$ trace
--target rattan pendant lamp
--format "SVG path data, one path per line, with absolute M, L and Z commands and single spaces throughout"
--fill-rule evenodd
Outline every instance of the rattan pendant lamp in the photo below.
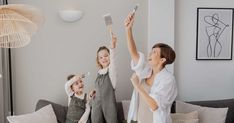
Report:
M 0 47 L 3 48 L 18 48 L 28 45 L 31 40 L 32 35 L 35 34 L 43 22 L 44 18 L 40 11 L 32 6 L 20 4 L 10 4 L 6 5 L 0 5 Z

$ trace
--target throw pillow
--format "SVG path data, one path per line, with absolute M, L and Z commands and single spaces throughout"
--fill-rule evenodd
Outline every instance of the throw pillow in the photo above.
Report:
M 228 108 L 218 108 L 204 107 L 200 106 L 187 103 L 180 101 L 176 101 L 176 112 L 179 113 L 186 113 L 194 111 L 198 111 L 198 115 L 199 123 L 225 123 L 227 111 L 228 111 Z
M 172 122 L 173 123 L 198 123 L 198 112 L 196 111 L 192 111 L 194 112 L 186 113 L 173 113 L 171 114 Z
M 177 120 L 171 122 L 173 123 L 198 123 L 198 119 L 192 119 L 188 120 Z
M 37 102 L 36 106 L 36 110 L 34 111 L 36 111 L 42 108 L 47 105 L 51 104 L 57 119 L 57 122 L 60 123 L 65 123 L 67 110 L 67 107 L 64 106 L 50 101 L 42 99 L 41 99 Z
M 184 120 L 194 119 L 198 119 L 198 112 L 197 111 L 193 111 L 189 113 L 173 113 L 171 114 L 171 118 L 175 120 L 179 119 Z
M 8 116 L 7 118 L 10 123 L 57 123 L 56 117 L 54 113 L 53 109 L 51 105 L 48 105 L 35 112 L 28 114 L 21 115 L 15 116 Z

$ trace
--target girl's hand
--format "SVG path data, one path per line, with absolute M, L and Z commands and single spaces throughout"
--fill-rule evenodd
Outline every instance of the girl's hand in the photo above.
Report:
M 133 73 L 131 77 L 131 81 L 134 87 L 134 88 L 138 89 L 140 86 L 140 82 L 139 77 L 135 74 L 137 73 Z
M 133 26 L 135 14 L 130 13 L 125 20 L 124 23 L 126 29 L 131 29 Z
M 95 98 L 96 92 L 97 91 L 93 90 L 89 93 L 89 100 L 91 100 Z
M 112 31 L 111 33 L 112 37 L 111 35 L 112 39 L 111 40 L 111 44 L 110 48 L 112 49 L 116 48 L 117 37 L 116 36 Z

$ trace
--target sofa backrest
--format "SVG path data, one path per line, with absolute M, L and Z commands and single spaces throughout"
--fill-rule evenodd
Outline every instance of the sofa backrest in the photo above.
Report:
M 57 120 L 58 123 L 65 123 L 67 110 L 68 109 L 67 106 L 64 106 L 50 101 L 41 99 L 37 102 L 35 111 L 36 111 L 47 105 L 51 104 L 55 113 Z M 122 104 L 121 102 L 117 102 L 117 111 L 118 119 L 119 123 L 123 123 L 122 122 L 124 119 L 124 115 L 123 111 Z

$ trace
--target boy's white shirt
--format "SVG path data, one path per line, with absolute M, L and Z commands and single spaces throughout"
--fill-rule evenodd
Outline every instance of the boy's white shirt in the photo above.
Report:
M 66 82 L 65 86 L 65 90 L 68 97 L 68 106 L 69 106 L 71 98 L 71 97 L 74 93 L 71 89 L 71 85 L 76 81 L 74 77 L 73 78 Z M 85 111 L 80 120 L 81 122 L 86 123 L 89 117 L 90 111 L 91 110 L 90 107 L 89 103 L 87 100 L 86 107 Z M 81 95 L 80 96 L 75 94 L 76 97 L 82 99 L 84 99 L 84 95 L 86 95 L 84 93 Z
M 157 74 L 150 91 L 149 95 L 156 101 L 158 105 L 158 109 L 156 111 L 152 111 L 153 113 L 153 123 L 171 123 L 170 110 L 171 106 L 177 95 L 177 89 L 174 76 L 171 74 L 164 68 Z M 151 74 L 152 70 L 145 59 L 143 54 L 139 52 L 140 57 L 139 62 L 135 64 L 132 60 L 131 65 L 131 67 L 136 73 L 139 77 L 141 83 L 143 79 L 148 78 Z M 128 123 L 132 122 L 130 121 L 132 120 L 136 121 L 137 120 L 139 101 L 139 95 L 138 93 L 134 88 L 130 104 L 128 116 Z
M 109 69 L 109 75 L 112 85 L 114 89 L 116 88 L 117 78 L 116 63 L 116 55 L 115 55 L 116 53 L 115 48 L 113 49 L 110 48 L 110 62 L 109 66 L 103 69 L 101 69 L 97 72 L 100 74 L 106 74 L 108 71 Z

